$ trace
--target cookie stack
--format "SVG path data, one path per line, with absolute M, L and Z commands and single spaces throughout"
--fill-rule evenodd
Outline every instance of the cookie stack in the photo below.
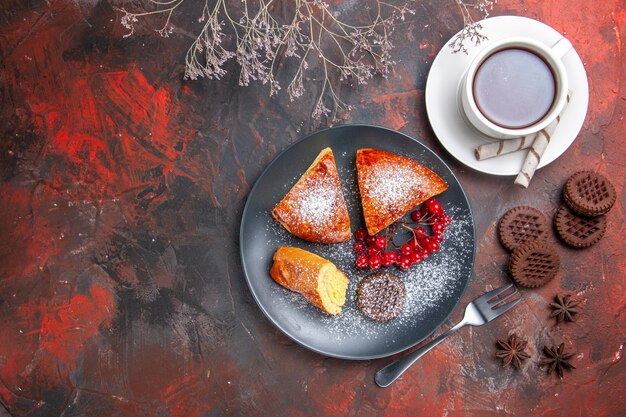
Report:
M 556 276 L 560 267 L 560 257 L 554 246 L 547 242 L 547 236 L 549 232 L 549 224 L 542 212 L 530 206 L 520 206 L 511 209 L 500 219 L 498 230 L 499 238 L 504 247 L 512 252 L 509 262 L 509 270 L 515 282 L 524 287 L 535 288 L 546 284 Z M 607 178 L 596 172 L 590 171 L 580 171 L 573 174 L 566 182 L 563 189 L 563 203 L 554 214 L 554 227 L 559 238 L 568 245 L 577 248 L 584 248 L 594 245 L 603 237 L 607 227 L 606 215 L 616 202 L 616 190 Z
M 504 247 L 512 252 L 509 262 L 509 270 L 513 279 L 517 284 L 529 288 L 535 288 L 545 285 L 555 277 L 560 267 L 560 258 L 558 252 L 547 240 L 549 229 L 549 224 L 543 213 L 533 207 L 525 206 L 520 206 L 511 209 L 500 219 L 498 230 L 499 238 Z
M 564 204 L 560 206 L 554 217 L 554 223 L 557 234 L 564 243 L 576 248 L 584 248 L 594 245 L 603 237 L 607 226 L 606 214 L 610 211 L 616 200 L 616 190 L 607 178 L 596 172 L 588 171 L 579 171 L 572 175 L 567 181 L 563 189 Z

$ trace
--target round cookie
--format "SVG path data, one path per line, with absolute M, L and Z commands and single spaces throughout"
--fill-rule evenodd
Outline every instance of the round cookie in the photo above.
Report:
M 559 271 L 560 265 L 560 258 L 554 247 L 545 241 L 532 241 L 519 245 L 513 252 L 509 261 L 509 270 L 515 282 L 522 286 L 530 288 L 535 288 L 544 285 L 553 279 Z
M 557 234 L 563 242 L 573 247 L 580 248 L 585 248 L 594 245 L 604 236 L 607 225 L 606 216 L 586 217 L 580 216 L 570 210 L 567 206 L 561 205 L 554 216 L 554 223 Z
M 531 241 L 540 240 L 545 240 L 549 230 L 549 223 L 545 216 L 537 209 L 527 206 L 519 206 L 513 208 L 506 212 L 499 222 L 498 233 L 500 241 L 505 248 L 511 251 L 521 244 Z
M 577 213 L 587 216 L 599 216 L 607 213 L 612 207 L 616 200 L 616 191 L 614 187 L 607 178 L 597 172 L 589 171 L 580 171 L 575 173 L 567 180 L 563 190 L 563 194 L 565 201 L 570 208 Z
M 357 290 L 357 304 L 362 313 L 366 316 L 377 321 L 387 321 L 396 317 L 402 313 L 406 303 L 406 289 L 404 283 L 396 276 L 384 271 L 380 271 L 364 278 L 359 284 Z

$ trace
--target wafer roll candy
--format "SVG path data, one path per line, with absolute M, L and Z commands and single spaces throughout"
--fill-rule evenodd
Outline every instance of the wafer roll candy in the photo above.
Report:
M 514 183 L 520 187 L 527 188 L 528 186 L 553 135 L 560 122 L 562 115 L 570 101 L 571 97 L 571 92 L 568 92 L 566 105 L 563 111 L 557 116 L 555 120 L 537 134 L 527 155 L 521 170 L 518 175 Z
M 505 139 L 483 144 L 475 148 L 475 156 L 478 161 L 483 160 L 530 148 L 536 138 L 539 134 L 539 132 L 535 134 L 511 139 Z M 551 135 L 554 132 L 550 131 L 552 124 L 544 129 Z M 569 104 L 571 97 L 571 91 L 568 92 L 567 101 Z M 558 121 L 567 107 L 567 104 L 557 119 Z M 553 128 L 556 128 L 558 122 L 554 124 Z

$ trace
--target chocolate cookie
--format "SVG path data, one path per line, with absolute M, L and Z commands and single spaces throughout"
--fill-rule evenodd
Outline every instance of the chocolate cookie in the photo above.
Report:
M 513 252 L 509 261 L 509 270 L 513 278 L 519 285 L 530 288 L 535 288 L 544 285 L 554 278 L 558 272 L 560 267 L 560 258 L 554 247 L 545 241 L 532 241 L 519 245 Z
M 357 291 L 357 305 L 364 315 L 376 321 L 387 321 L 399 316 L 405 307 L 406 299 L 406 289 L 404 283 L 396 276 L 384 271 L 380 271 L 364 278 L 359 284 Z
M 605 214 L 611 209 L 616 200 L 616 190 L 606 177 L 596 172 L 590 171 L 579 171 L 572 175 L 567 181 L 563 190 L 564 199 L 568 206 L 577 213 L 587 216 L 597 216 Z
M 554 223 L 557 234 L 564 243 L 577 248 L 585 248 L 591 246 L 599 241 L 604 236 L 607 225 L 606 216 L 586 217 L 578 215 L 565 206 L 561 204 L 554 217 Z
M 511 209 L 500 219 L 498 231 L 499 238 L 503 246 L 511 251 L 521 244 L 526 242 L 538 240 L 545 240 L 549 229 L 549 224 L 545 216 L 538 210 L 532 207 L 526 206 L 519 206 Z

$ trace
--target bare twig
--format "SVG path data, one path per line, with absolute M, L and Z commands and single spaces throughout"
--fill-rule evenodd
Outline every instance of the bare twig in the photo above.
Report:
M 477 0 L 477 2 L 468 3 L 462 0 L 455 0 L 463 16 L 463 30 L 450 42 L 449 46 L 453 49 L 453 53 L 462 52 L 466 54 L 468 53 L 465 42 L 468 41 L 472 42 L 475 46 L 488 39 L 485 35 L 481 33 L 482 25 L 474 21 L 471 10 L 477 10 L 483 18 L 487 18 L 497 0 Z
M 356 85 L 363 85 L 376 74 L 386 76 L 395 63 L 389 55 L 393 47 L 390 39 L 397 21 L 403 21 L 406 15 L 415 13 L 408 5 L 411 0 L 370 0 L 368 4 L 373 6 L 370 23 L 357 25 L 340 18 L 324 0 L 285 0 L 289 16 L 280 19 L 273 13 L 277 0 L 204 0 L 202 11 L 198 19 L 203 27 L 187 51 L 185 61 L 185 78 L 194 80 L 199 78 L 220 79 L 226 75 L 225 63 L 233 58 L 237 62 L 239 70 L 239 84 L 245 86 L 256 81 L 269 85 L 271 97 L 282 89 L 277 77 L 280 67 L 280 57 L 297 61 L 295 71 L 287 77 L 287 94 L 292 101 L 304 95 L 306 74 L 309 69 L 309 60 L 318 59 L 324 75 L 315 77 L 321 88 L 312 110 L 312 118 L 319 119 L 351 108 L 338 95 L 335 80 L 350 80 Z M 186 0 L 148 0 L 149 10 L 135 11 L 117 8 L 122 15 L 121 24 L 129 30 L 128 37 L 135 32 L 135 24 L 141 19 L 153 16 L 163 16 L 164 24 L 156 31 L 166 38 L 174 30 L 171 21 L 173 14 Z M 469 7 L 485 13 L 494 1 L 480 0 L 476 4 L 455 0 L 461 9 L 468 34 L 464 37 L 474 41 L 480 36 L 469 12 Z

